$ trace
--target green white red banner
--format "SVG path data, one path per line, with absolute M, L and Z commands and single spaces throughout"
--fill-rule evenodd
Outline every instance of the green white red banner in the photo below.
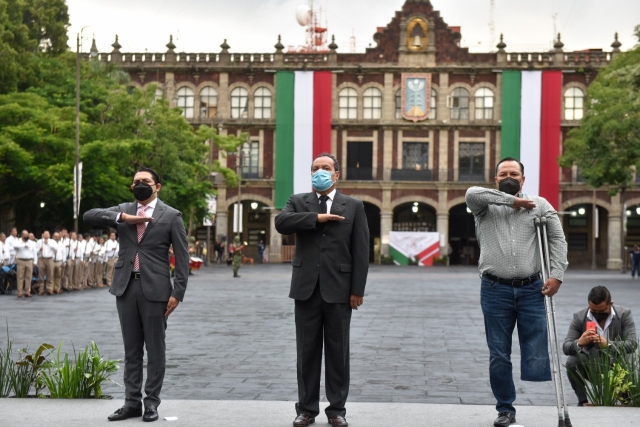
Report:
M 394 231 L 389 233 L 389 255 L 394 259 L 394 263 L 398 265 L 409 265 L 410 261 L 417 261 L 418 265 L 425 266 L 432 266 L 434 257 L 439 257 L 440 235 L 438 232 L 406 232 Z

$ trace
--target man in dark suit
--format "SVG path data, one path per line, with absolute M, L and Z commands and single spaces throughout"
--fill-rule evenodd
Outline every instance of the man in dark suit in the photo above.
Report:
M 636 350 L 636 328 L 630 310 L 621 306 L 614 306 L 610 293 L 605 286 L 595 286 L 588 295 L 588 303 L 589 307 L 574 314 L 568 333 L 563 345 L 563 352 L 568 356 L 566 366 L 570 383 L 578 398 L 578 406 L 584 406 L 588 401 L 582 385 L 576 378 L 579 372 L 581 377 L 587 379 L 587 375 L 584 364 L 600 358 L 600 349 L 608 347 L 613 350 L 631 353 Z M 595 322 L 596 329 L 587 329 L 586 326 L 588 321 Z
M 351 312 L 362 304 L 369 264 L 369 233 L 363 203 L 356 199 L 343 195 L 335 189 L 340 173 L 338 161 L 331 154 L 322 153 L 312 163 L 312 182 L 315 192 L 292 195 L 275 220 L 276 229 L 283 235 L 296 234 L 296 246 L 290 292 L 289 296 L 295 300 L 298 394 L 300 399 L 296 405 L 297 416 L 292 425 L 298 427 L 307 426 L 315 421 L 315 417 L 319 414 L 319 392 L 324 338 L 326 395 L 330 404 L 325 410 L 329 423 L 334 426 L 347 426 L 345 405 L 349 388 L 349 339 Z
M 183 299 L 189 274 L 189 258 L 186 234 L 181 213 L 157 199 L 161 184 L 158 174 L 150 168 L 142 168 L 135 174 L 131 188 L 137 202 L 125 203 L 106 209 L 92 209 L 84 214 L 84 222 L 95 227 L 115 227 L 121 240 L 110 293 L 116 296 L 116 302 L 125 348 L 125 367 L 124 371 L 125 405 L 107 418 L 112 421 L 142 416 L 144 421 L 154 421 L 158 419 L 157 407 L 160 403 L 160 396 L 165 370 L 165 333 L 168 317 Z M 144 416 L 142 412 L 143 345 L 147 351 L 147 377 L 145 385 Z M 170 278 L 169 249 L 172 244 L 176 260 L 175 277 L 172 285 Z

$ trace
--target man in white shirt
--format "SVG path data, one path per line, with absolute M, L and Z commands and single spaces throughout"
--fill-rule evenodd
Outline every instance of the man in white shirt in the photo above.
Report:
M 13 227 L 10 232 L 10 234 L 7 238 L 4 245 L 8 245 L 9 255 L 7 264 L 11 264 L 15 263 L 15 253 L 14 243 L 15 243 L 21 239 L 17 236 L 17 231 L 16 227 Z
M 97 239 L 93 236 L 86 233 L 84 237 L 87 242 L 86 245 L 84 255 L 85 266 L 83 280 L 83 286 L 85 289 L 89 287 L 93 287 L 93 270 L 94 266 L 93 249 L 97 243 Z
M 97 287 L 101 288 L 105 286 L 102 283 L 102 276 L 103 270 L 102 265 L 103 245 L 104 241 L 102 237 L 96 237 L 97 241 L 93 248 L 91 256 L 92 267 L 91 278 L 91 282 L 93 287 Z
M 61 266 L 61 290 L 68 290 L 68 274 L 69 266 L 68 262 L 69 250 L 69 243 L 70 241 L 68 232 L 66 228 L 63 228 L 60 232 L 60 237 L 59 246 L 62 246 L 64 249 L 64 259 Z
M 42 238 L 37 241 L 36 246 L 36 252 L 40 255 L 38 259 L 39 272 L 38 279 L 38 295 L 43 295 L 45 291 L 45 287 L 48 295 L 53 295 L 54 288 L 53 284 L 54 270 L 54 258 L 58 249 L 58 244 L 55 240 L 51 238 L 49 231 L 44 231 Z
M 4 242 L 6 241 L 6 237 L 5 233 L 1 232 L 0 233 L 0 267 L 1 267 L 6 264 L 5 263 L 5 247 Z
M 66 290 L 71 291 L 75 289 L 75 253 L 77 249 L 77 236 L 75 232 L 71 232 L 68 244 L 67 251 L 67 266 L 65 270 L 65 279 L 63 282 L 63 289 L 66 283 Z
M 74 281 L 74 286 L 76 290 L 84 290 L 84 282 L 83 284 L 85 266 L 84 255 L 87 243 L 82 234 L 78 232 L 76 249 L 75 256 Z
M 60 294 L 62 291 L 61 287 L 62 277 L 63 270 L 62 272 L 63 265 L 66 259 L 66 248 L 61 241 L 61 237 L 59 232 L 54 232 L 53 239 L 57 244 L 58 248 L 54 256 L 53 267 L 53 294 Z
M 36 244 L 28 238 L 29 234 L 27 230 L 23 230 L 21 234 L 21 239 L 17 240 L 13 245 L 15 252 L 15 259 L 17 266 L 17 282 L 18 298 L 22 298 L 23 294 L 26 298 L 31 297 L 31 283 L 33 272 L 33 265 L 37 263 L 37 255 Z
M 114 270 L 114 266 L 117 260 L 119 248 L 119 244 L 116 238 L 116 233 L 112 232 L 108 240 L 105 245 L 106 255 L 106 283 L 107 287 L 110 287 L 112 282 Z

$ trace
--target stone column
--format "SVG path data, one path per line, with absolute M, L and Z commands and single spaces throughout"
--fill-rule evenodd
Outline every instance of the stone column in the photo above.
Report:
M 436 221 L 437 219 L 436 228 L 437 232 L 443 237 L 440 242 L 440 256 L 446 255 L 447 244 L 449 241 L 449 213 L 447 208 L 448 196 L 448 190 L 444 189 L 440 189 L 438 193 L 438 203 L 436 215 Z
M 223 236 L 227 237 L 227 246 L 229 242 L 229 236 L 227 236 L 228 224 L 228 214 L 226 210 L 223 211 L 219 210 L 216 212 L 216 234 L 215 239 Z M 219 209 L 219 204 L 217 208 Z
M 383 181 L 388 182 L 391 180 L 391 172 L 393 164 L 393 130 L 389 129 L 384 129 L 383 146 Z
M 275 217 L 279 214 L 280 210 L 270 210 L 270 231 L 269 254 L 269 263 L 282 263 L 281 250 L 282 235 L 278 233 L 275 227 Z
M 392 230 L 393 216 L 393 211 L 391 207 L 391 198 L 392 184 L 388 183 L 383 185 L 382 190 L 382 207 L 380 215 L 381 227 L 381 255 L 389 256 L 389 234 Z
M 229 119 L 230 115 L 230 101 L 228 88 L 229 76 L 227 72 L 220 72 L 219 83 L 218 103 L 217 112 L 219 119 Z
M 608 216 L 608 248 L 607 269 L 612 270 L 620 270 L 622 266 L 621 251 L 622 240 L 621 231 L 621 218 L 620 195 L 618 195 L 611 197 L 611 204 L 612 208 Z
M 395 115 L 395 96 L 393 84 L 393 73 L 384 73 L 384 88 L 383 92 L 382 115 L 382 120 L 385 122 L 389 122 L 393 120 Z
M 168 100 L 170 108 L 174 108 L 178 105 L 174 102 L 174 98 L 176 94 L 176 84 L 175 77 L 173 72 L 166 72 L 165 75 L 164 92 L 164 96 L 166 100 Z

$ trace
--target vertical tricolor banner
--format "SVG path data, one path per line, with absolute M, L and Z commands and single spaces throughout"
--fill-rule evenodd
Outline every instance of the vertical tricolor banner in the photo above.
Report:
M 557 209 L 559 200 L 559 168 L 557 160 L 561 153 L 560 147 L 561 131 L 560 123 L 561 117 L 561 101 L 562 79 L 561 71 L 504 71 L 502 78 L 502 143 L 501 156 L 518 158 L 524 164 L 526 181 L 523 189 L 524 193 L 544 197 Z
M 282 208 L 292 194 L 311 191 L 311 165 L 314 157 L 323 152 L 331 152 L 331 113 L 332 91 L 332 75 L 330 71 L 313 72 L 303 71 L 278 71 L 276 75 L 276 103 L 275 204 L 278 209 Z

